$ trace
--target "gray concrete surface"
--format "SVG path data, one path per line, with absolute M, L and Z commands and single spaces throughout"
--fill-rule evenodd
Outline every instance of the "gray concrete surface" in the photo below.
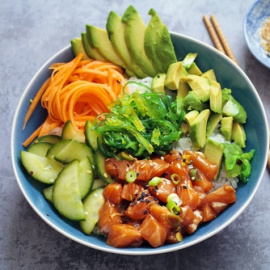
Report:
M 270 71 L 256 60 L 249 51 L 245 42 L 243 30 L 244 17 L 254 0 L 222 1 L 209 0 L 187 1 L 121 0 L 117 1 L 101 0 L 60 1 L 23 0 L 2 0 L 0 4 L 0 121 L 0 157 L 0 269 L 120 269 L 171 269 L 190 269 L 194 270 L 205 269 L 257 269 L 270 269 L 270 183 L 269 170 L 265 171 L 262 182 L 253 200 L 241 216 L 228 227 L 218 234 L 203 242 L 189 248 L 168 254 L 136 257 L 109 254 L 88 248 L 66 238 L 54 230 L 41 220 L 28 204 L 18 186 L 13 173 L 10 160 L 10 136 L 12 119 L 19 99 L 31 78 L 47 59 L 68 44 L 70 40 L 79 35 L 84 29 L 86 23 L 90 23 L 101 27 L 105 26 L 107 15 L 111 9 L 122 15 L 128 4 L 133 3 L 146 22 L 148 18 L 147 12 L 153 6 L 170 31 L 177 32 L 188 35 L 209 44 L 212 44 L 202 20 L 203 14 L 215 14 L 241 66 L 255 86 L 262 100 L 268 115 L 270 111 Z

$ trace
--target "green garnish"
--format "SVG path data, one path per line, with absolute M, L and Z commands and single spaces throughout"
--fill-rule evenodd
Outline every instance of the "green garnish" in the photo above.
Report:
M 126 181 L 129 183 L 131 183 L 135 181 L 137 177 L 136 172 L 132 170 L 131 170 L 127 172 L 126 177 Z
M 151 93 L 141 93 L 135 92 L 130 95 L 124 95 L 110 105 L 111 112 L 102 114 L 104 120 L 99 120 L 100 116 L 96 117 L 94 129 L 99 135 L 98 141 L 100 149 L 105 156 L 112 157 L 117 157 L 117 154 L 124 151 L 135 157 L 148 157 L 152 154 L 164 155 L 171 150 L 175 141 L 179 140 L 181 133 L 181 124 L 184 117 L 184 111 L 177 111 L 177 105 L 175 100 L 170 95 Z
M 177 174 L 175 173 L 171 175 L 171 179 L 172 181 L 175 185 L 179 184 L 181 180 L 181 177 Z
M 167 198 L 167 202 L 166 206 L 171 213 L 175 215 L 178 215 L 180 212 L 180 207 L 181 201 L 177 194 L 175 193 L 171 193 Z
M 154 187 L 158 185 L 158 184 L 162 182 L 162 178 L 158 177 L 154 177 L 154 178 L 150 180 L 148 184 L 150 185 L 148 186 L 154 186 Z
M 239 177 L 241 181 L 245 183 L 248 182 L 249 177 L 251 172 L 251 166 L 250 162 L 254 155 L 255 151 L 254 149 L 253 149 L 246 153 L 245 154 L 239 145 L 232 143 L 224 143 L 224 147 L 225 165 L 227 171 L 228 177 Z

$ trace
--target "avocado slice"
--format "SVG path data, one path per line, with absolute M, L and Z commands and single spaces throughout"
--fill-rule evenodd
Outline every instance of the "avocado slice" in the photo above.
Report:
M 246 122 L 247 116 L 246 112 L 242 105 L 238 102 L 230 95 L 228 100 L 223 107 L 222 112 L 225 116 L 232 116 L 236 122 L 241 123 L 243 123 L 242 124 Z
M 125 37 L 124 33 L 125 25 L 122 23 L 121 18 L 118 14 L 113 11 L 111 11 L 108 16 L 106 26 L 107 31 L 111 42 L 113 47 L 117 53 L 124 61 L 128 69 L 127 72 L 128 76 L 132 77 L 132 76 L 136 75 L 136 76 L 141 78 L 145 75 L 139 66 L 133 66 L 135 65 L 132 60 L 128 49 L 125 41 Z
M 178 62 L 172 63 L 169 67 L 166 76 L 165 83 L 165 87 L 166 87 L 171 90 L 177 90 L 179 86 L 179 83 L 182 77 L 189 75 L 183 66 L 182 60 Z
M 184 82 L 180 79 L 178 86 L 177 92 L 177 96 L 183 98 L 185 98 L 189 91 L 191 90 L 189 86 L 186 82 Z
M 97 51 L 107 60 L 117 65 L 126 69 L 128 69 L 125 63 L 122 58 L 118 55 L 114 49 L 110 40 L 109 39 L 107 31 L 98 27 L 91 25 L 86 25 L 87 33 L 89 33 L 89 40 L 92 47 L 96 48 Z
M 163 66 L 159 58 L 156 49 L 156 47 L 160 45 L 157 42 L 158 37 L 158 33 L 162 27 L 162 23 L 157 13 L 154 9 L 150 9 L 149 13 L 147 14 L 151 15 L 151 18 L 149 22 L 145 32 L 144 45 L 146 54 L 148 57 L 152 62 L 157 72 L 162 73 L 166 72 L 168 70 L 164 70 Z
M 196 118 L 199 114 L 199 112 L 195 110 L 193 110 L 189 112 L 185 115 L 185 119 L 188 124 L 191 125 Z
M 223 117 L 221 120 L 221 133 L 226 140 L 230 142 L 231 141 L 232 131 L 233 121 L 233 117 L 229 117 L 231 116 L 227 117 Z
M 246 146 L 245 141 L 246 143 L 246 134 L 243 125 L 237 122 L 234 122 L 233 125 L 232 130 L 232 134 L 231 139 L 242 148 L 245 148 Z
M 202 76 L 200 77 L 203 77 L 207 79 L 211 82 L 213 81 L 217 81 L 215 73 L 213 69 L 209 69 L 211 70 L 208 70 L 200 75 Z
M 74 55 L 78 55 L 80 53 L 84 54 L 83 55 L 82 59 L 84 60 L 89 58 L 85 51 L 81 38 L 73 38 L 75 39 L 71 40 L 71 47 L 74 54 Z
M 103 61 L 107 60 L 94 48 L 93 48 L 89 42 L 87 35 L 87 33 L 81 33 L 81 37 L 82 41 L 85 51 L 89 58 L 98 60 Z
M 194 75 L 201 76 L 202 74 L 202 72 L 195 62 L 193 62 L 190 67 L 191 68 L 187 69 L 188 73 L 192 75 Z
M 204 147 L 206 142 L 206 130 L 208 119 L 210 114 L 210 110 L 208 109 L 202 110 L 192 123 L 190 127 L 190 138 L 194 147 L 196 151 L 197 150 Z
M 217 179 L 219 174 L 220 169 L 223 158 L 223 152 L 224 148 L 223 144 L 209 139 L 206 144 L 205 147 L 204 153 L 207 160 L 218 165 L 218 171 L 214 178 L 215 179 Z
M 149 77 L 154 77 L 157 73 L 150 59 L 147 57 L 144 46 L 144 42 L 146 27 L 142 19 L 136 9 L 131 5 L 126 10 L 122 18 L 122 21 L 125 25 L 125 41 L 131 56 L 132 61 L 134 61 Z
M 210 87 L 210 108 L 213 112 L 217 113 L 221 113 L 222 111 L 222 96 L 221 87 L 219 83 L 215 81 L 212 81 Z
M 196 53 L 188 53 L 183 60 L 183 64 L 184 68 L 188 70 L 194 62 L 198 54 Z
M 215 114 L 211 114 L 210 116 L 207 124 L 206 137 L 209 138 L 215 129 L 222 118 L 222 114 L 218 114 L 214 113 Z
M 177 59 L 174 48 L 171 38 L 170 34 L 166 26 L 167 25 L 163 25 L 159 32 L 158 38 L 156 43 L 160 45 L 156 47 L 157 56 L 158 54 L 160 61 L 163 65 L 163 68 L 165 72 L 166 72 L 171 64 L 177 62 Z
M 194 91 L 189 91 L 183 100 L 183 104 L 187 111 L 188 110 L 196 110 L 201 111 L 205 108 L 206 104 L 201 101 Z
M 196 75 L 187 75 L 189 76 L 182 77 L 181 80 L 188 83 L 190 87 L 196 94 L 199 98 L 200 100 L 204 102 L 209 100 L 210 96 L 210 84 L 209 80 L 200 76 Z
M 165 93 L 165 82 L 166 74 L 164 73 L 159 73 L 153 78 L 151 86 L 153 92 L 156 93 Z

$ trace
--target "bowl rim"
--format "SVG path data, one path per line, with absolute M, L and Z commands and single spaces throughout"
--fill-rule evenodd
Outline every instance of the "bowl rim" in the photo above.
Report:
M 21 96 L 14 115 L 13 119 L 11 135 L 11 155 L 12 165 L 15 177 L 21 191 L 29 204 L 38 215 L 42 219 L 55 230 L 70 239 L 85 246 L 105 252 L 123 255 L 153 255 L 171 252 L 183 249 L 199 243 L 211 237 L 221 231 L 234 221 L 246 208 L 253 198 L 262 180 L 264 170 L 261 171 L 255 186 L 248 198 L 239 210 L 228 220 L 212 231 L 205 234 L 204 236 L 184 244 L 169 245 L 164 248 L 155 248 L 139 250 L 133 249 L 118 249 L 107 246 L 103 247 L 81 240 L 67 232 L 66 232 L 56 225 L 41 212 L 35 204 L 31 201 L 23 187 L 17 170 L 14 145 L 15 139 L 16 120 L 17 120 L 20 109 L 23 104 L 24 99 L 35 80 L 40 76 L 46 66 L 55 58 L 71 48 L 70 44 L 56 53 L 45 62 L 38 70 L 27 85 Z M 185 39 L 189 41 L 194 42 L 201 46 L 205 47 L 209 50 L 213 51 L 223 58 L 231 63 L 241 74 L 247 81 L 249 83 L 261 106 L 264 117 L 264 121 L 267 127 L 266 114 L 260 98 L 254 86 L 247 76 L 241 69 L 241 68 L 225 55 L 209 45 L 191 37 L 174 32 L 170 32 L 171 35 Z M 267 159 L 266 154 L 263 161 L 264 167 L 266 167 Z M 267 128 L 266 130 L 267 136 L 269 136 Z M 267 139 L 268 149 L 269 147 L 269 143 Z

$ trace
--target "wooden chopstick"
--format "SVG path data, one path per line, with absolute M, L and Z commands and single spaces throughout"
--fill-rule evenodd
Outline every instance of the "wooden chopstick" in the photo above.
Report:
M 213 43 L 216 48 L 217 49 L 223 53 L 226 54 L 224 49 L 215 30 L 211 22 L 207 16 L 205 14 L 203 17 L 203 20 L 205 24 L 211 38 Z
M 222 31 L 216 18 L 214 14 L 213 13 L 210 17 L 211 21 L 206 15 L 203 16 L 203 20 L 210 36 L 215 47 L 220 51 L 226 55 L 231 59 L 238 65 L 239 65 Z M 270 138 L 269 136 L 269 142 L 268 157 L 268 161 L 267 163 L 269 171 L 270 169 Z M 270 128 L 269 131 L 270 133 Z
M 224 35 L 214 14 L 213 13 L 210 17 L 211 21 L 206 15 L 203 16 L 203 20 L 205 24 L 207 29 L 216 49 L 217 49 L 226 55 L 231 59 L 238 65 L 238 63 Z

